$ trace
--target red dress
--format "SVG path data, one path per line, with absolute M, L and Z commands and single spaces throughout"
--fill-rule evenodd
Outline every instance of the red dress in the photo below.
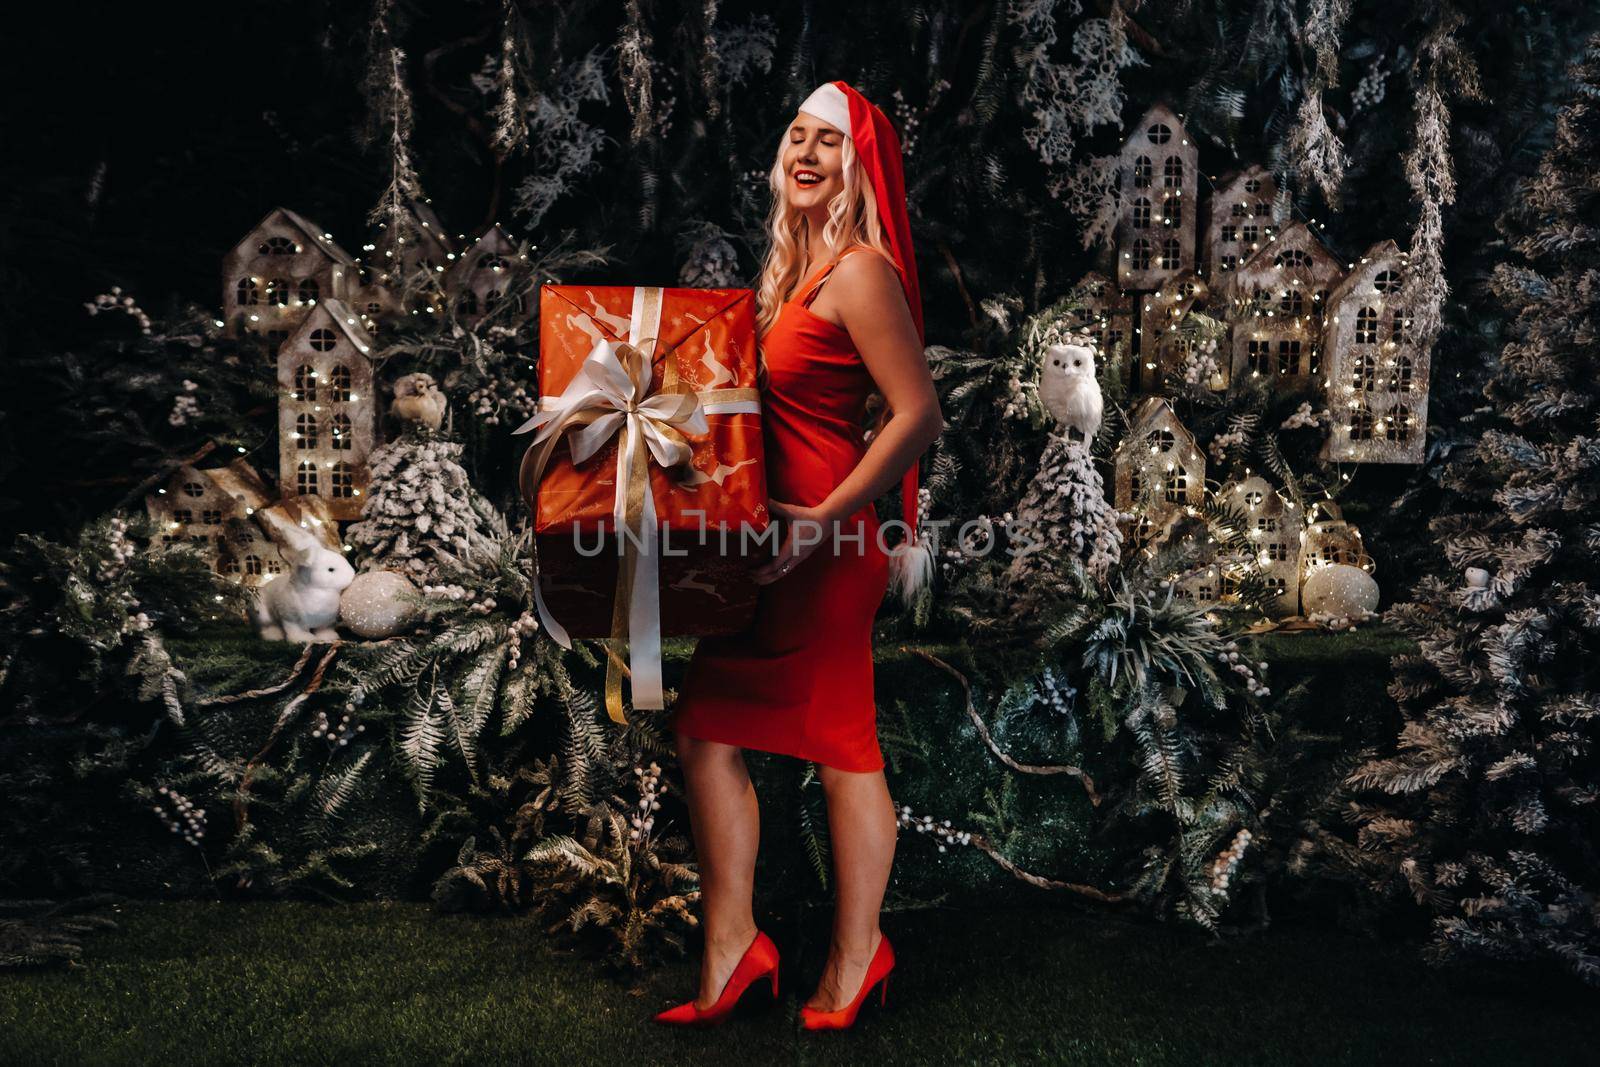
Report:
M 842 524 L 837 550 L 830 530 L 818 546 L 789 573 L 760 587 L 754 619 L 746 631 L 700 638 L 667 725 L 689 736 L 797 757 L 850 772 L 876 771 L 885 765 L 877 740 L 872 651 L 872 624 L 888 587 L 889 559 L 878 538 L 879 520 L 871 502 Z M 805 507 L 819 505 L 858 463 L 867 448 L 860 429 L 866 400 L 876 386 L 845 329 L 811 312 L 808 305 L 833 267 L 850 249 L 833 260 L 788 303 L 761 339 L 768 377 L 761 396 L 769 497 Z M 759 551 L 772 551 L 770 540 Z

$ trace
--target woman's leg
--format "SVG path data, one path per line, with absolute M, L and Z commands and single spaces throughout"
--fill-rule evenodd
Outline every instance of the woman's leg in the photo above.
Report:
M 700 872 L 702 925 L 705 942 L 697 1007 L 708 1008 L 715 1002 L 744 952 L 755 938 L 757 929 L 753 916 L 754 875 L 759 841 L 759 805 L 740 747 L 676 733 L 677 753 L 685 775 L 686 795 Z
M 836 903 L 829 955 L 816 992 L 805 1004 L 815 1010 L 832 1011 L 846 1006 L 857 993 L 880 941 L 879 916 L 894 857 L 898 828 L 896 814 L 883 771 L 849 772 L 821 765 L 817 766 L 826 797 L 836 883 Z

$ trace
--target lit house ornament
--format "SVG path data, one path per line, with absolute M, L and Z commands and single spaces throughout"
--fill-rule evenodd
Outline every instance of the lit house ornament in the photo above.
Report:
M 473 238 L 453 262 L 448 273 L 447 290 L 454 301 L 458 318 L 465 322 L 476 324 L 506 301 L 513 301 L 513 308 L 506 319 L 507 324 L 525 321 L 531 316 L 531 302 L 523 291 L 529 284 L 526 250 L 496 222 Z
M 372 340 L 360 323 L 354 310 L 341 301 L 329 300 L 317 305 L 278 352 L 280 490 L 283 496 L 317 495 L 326 499 L 333 517 L 340 520 L 360 518 L 369 481 L 368 457 L 377 442 L 378 412 L 371 359 Z
M 1304 524 L 1300 511 L 1292 501 L 1285 500 L 1275 488 L 1259 475 L 1251 475 L 1222 488 L 1216 496 L 1220 504 L 1243 515 L 1246 524 L 1243 533 L 1254 550 L 1253 568 L 1276 592 L 1276 596 L 1263 605 L 1269 615 L 1278 617 L 1296 614 L 1299 604 L 1301 536 Z
M 394 235 L 387 226 L 381 228 L 374 242 L 364 247 L 359 266 L 358 284 L 349 301 L 369 328 L 380 321 L 403 318 L 412 307 L 422 315 L 444 314 L 448 274 L 458 255 L 457 243 L 446 231 L 430 203 L 413 199 L 409 204 L 413 233 L 408 236 Z M 414 288 L 408 307 L 402 307 L 402 291 L 408 278 Z
M 1165 400 L 1159 397 L 1145 397 L 1132 411 L 1128 431 L 1114 454 L 1114 502 L 1118 510 L 1136 514 L 1136 537 L 1146 539 L 1176 513 L 1204 502 L 1206 461 L 1192 434 L 1181 423 Z
M 1343 520 L 1338 507 L 1330 502 L 1312 506 L 1309 524 L 1301 531 L 1298 562 L 1301 587 L 1318 570 L 1338 565 L 1355 567 L 1371 575 L 1375 569 L 1374 561 L 1366 554 L 1362 537 L 1357 527 Z
M 1167 375 L 1173 373 L 1182 374 L 1182 367 L 1194 341 L 1193 332 L 1183 329 L 1184 319 L 1197 304 L 1204 304 L 1209 296 L 1209 287 L 1193 272 L 1185 271 L 1150 293 L 1139 294 L 1139 347 L 1134 384 L 1139 390 L 1149 392 L 1159 391 Z M 1212 389 L 1225 389 L 1228 381 L 1227 357 L 1224 352 L 1219 360 L 1218 373 L 1209 377 L 1205 385 Z
M 208 469 L 181 465 L 161 491 L 145 496 L 146 509 L 159 530 L 149 546 L 153 550 L 176 542 L 191 542 L 199 548 L 218 573 L 252 589 L 286 569 L 275 544 L 253 518 L 271 499 L 270 489 L 242 456 L 225 467 Z
M 1333 293 L 1324 341 L 1329 353 L 1328 391 L 1331 426 L 1323 457 L 1335 461 L 1420 464 L 1424 455 L 1431 353 L 1416 344 L 1410 308 L 1402 303 L 1407 255 L 1388 239 L 1368 249 Z
M 317 225 L 297 213 L 282 207 L 273 209 L 226 254 L 223 261 L 223 321 L 230 336 L 253 331 L 279 344 L 299 325 L 309 311 L 327 298 L 344 300 L 358 288 L 357 262 Z
M 1278 219 L 1274 211 L 1278 185 L 1270 172 L 1258 163 L 1228 174 L 1216 184 L 1210 200 L 1204 244 L 1205 270 L 1214 287 L 1220 285 L 1220 276 L 1237 269 L 1278 231 Z
M 1070 292 L 1078 306 L 1073 315 L 1076 332 L 1087 337 L 1102 367 L 1115 367 L 1122 381 L 1128 380 L 1127 367 L 1132 361 L 1134 295 L 1120 289 L 1102 273 L 1091 271 L 1083 276 Z
M 1232 329 L 1232 372 L 1235 383 L 1248 378 L 1268 380 L 1274 387 L 1312 386 L 1321 391 L 1326 373 L 1323 356 L 1324 324 L 1334 290 L 1345 274 L 1342 266 L 1303 221 L 1294 221 L 1277 234 L 1260 242 L 1261 247 L 1217 284 L 1217 292 Z
M 1198 149 L 1172 110 L 1159 103 L 1147 111 L 1121 149 L 1119 199 L 1121 214 L 1117 228 L 1117 282 L 1123 289 L 1154 290 L 1184 271 L 1194 271 L 1198 201 Z

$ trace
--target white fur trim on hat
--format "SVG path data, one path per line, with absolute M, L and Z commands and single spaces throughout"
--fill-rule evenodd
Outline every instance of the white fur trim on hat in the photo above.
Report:
M 831 82 L 826 82 L 816 88 L 810 96 L 800 104 L 798 110 L 809 114 L 835 128 L 847 136 L 851 135 L 849 107 L 845 93 Z

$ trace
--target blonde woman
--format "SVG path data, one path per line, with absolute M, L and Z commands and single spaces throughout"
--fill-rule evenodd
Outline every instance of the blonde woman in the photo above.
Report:
M 929 578 L 932 556 L 915 536 L 917 460 L 944 428 L 924 351 L 921 302 L 907 216 L 899 142 L 883 113 L 842 80 L 811 93 L 787 128 L 771 171 L 770 244 L 756 294 L 764 364 L 763 413 L 770 508 L 784 535 L 775 556 L 755 573 L 761 589 L 754 621 L 744 632 L 701 639 L 671 715 L 700 865 L 705 943 L 698 997 L 657 1014 L 663 1024 L 706 1024 L 726 1018 L 746 986 L 765 977 L 777 994 L 778 949 L 754 923 L 752 898 L 760 812 L 742 752 L 747 747 L 815 762 L 826 794 L 837 891 L 829 957 L 801 1015 L 807 1029 L 846 1028 L 875 985 L 882 1001 L 895 956 L 877 921 L 897 842 L 897 819 L 884 777 L 873 693 L 872 624 L 890 584 L 909 597 Z M 908 539 L 887 549 L 873 501 L 900 481 Z M 876 389 L 890 414 L 867 444 L 862 428 L 867 399 Z

